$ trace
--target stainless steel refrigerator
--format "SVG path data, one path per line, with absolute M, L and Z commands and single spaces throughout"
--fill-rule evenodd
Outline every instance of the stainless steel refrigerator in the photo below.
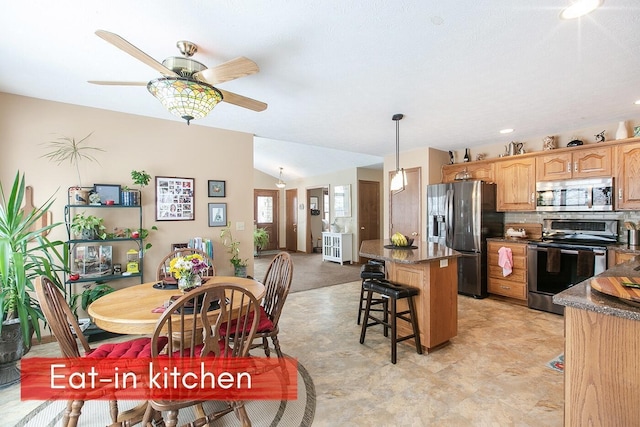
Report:
M 427 189 L 428 235 L 427 241 L 445 245 L 463 254 L 458 259 L 458 293 L 479 298 L 487 297 L 487 271 L 486 238 L 503 236 L 504 218 L 503 212 L 496 212 L 496 185 L 479 181 L 460 181 L 452 183 L 429 185 Z

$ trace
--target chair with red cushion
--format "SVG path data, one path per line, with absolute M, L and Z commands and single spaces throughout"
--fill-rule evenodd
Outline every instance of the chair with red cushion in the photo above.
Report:
M 103 344 L 95 349 L 91 348 L 86 338 L 82 333 L 77 321 L 65 299 L 63 293 L 51 280 L 44 276 L 35 279 L 35 289 L 38 300 L 46 321 L 59 344 L 63 358 L 123 358 L 150 357 L 152 352 L 150 338 L 139 338 L 123 342 Z M 84 401 L 80 400 L 68 401 L 62 421 L 62 427 L 76 427 Z M 141 419 L 143 406 L 138 407 L 133 410 L 125 412 L 119 415 L 116 401 L 110 401 L 110 413 L 113 423 L 122 423 Z M 167 339 L 155 342 L 156 350 L 160 350 L 166 345 Z M 82 356 L 78 347 L 78 340 L 86 355 Z
M 200 254 L 209 267 L 205 274 L 208 276 L 215 276 L 215 268 L 213 259 L 203 251 L 193 248 L 180 248 L 171 252 L 162 259 L 157 267 L 156 280 L 161 281 L 165 281 L 169 283 L 177 283 L 177 281 L 173 278 L 169 272 L 170 268 L 170 263 L 173 258 L 195 254 Z
M 267 357 L 270 357 L 270 351 L 268 338 L 271 338 L 278 357 L 282 358 L 283 354 L 280 347 L 278 337 L 279 328 L 278 323 L 285 302 L 289 292 L 292 280 L 293 270 L 293 262 L 289 253 L 285 252 L 280 252 L 273 258 L 268 267 L 263 283 L 265 286 L 265 294 L 260 309 L 261 315 L 255 339 L 261 339 L 260 343 L 252 344 L 251 349 L 262 347 Z M 221 333 L 226 334 L 226 325 L 221 326 Z M 232 330 L 235 326 L 235 322 L 232 322 Z
M 152 357 L 185 358 L 226 357 L 224 358 L 247 357 L 260 319 L 260 304 L 252 294 L 242 287 L 226 283 L 204 285 L 186 293 L 170 305 L 163 313 L 156 325 L 151 344 L 157 343 L 169 336 L 175 337 L 168 344 L 163 354 L 152 345 Z M 178 411 L 183 408 L 194 407 L 196 418 L 189 426 L 203 426 L 233 411 L 244 426 L 252 426 L 242 401 L 226 402 L 225 408 L 209 413 L 205 413 L 202 400 L 150 400 L 141 425 L 145 426 L 153 419 L 169 427 L 176 426 L 178 421 Z M 232 331 L 234 338 L 232 347 L 229 334 L 223 337 L 220 333 L 220 325 L 230 323 L 237 317 L 242 319 Z M 205 332 L 201 334 L 183 333 L 195 327 L 200 328 Z M 166 419 L 161 420 L 159 416 L 162 412 L 166 412 Z

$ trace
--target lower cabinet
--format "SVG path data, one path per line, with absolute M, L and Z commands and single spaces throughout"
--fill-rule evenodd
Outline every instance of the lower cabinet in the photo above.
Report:
M 640 255 L 640 251 L 621 251 L 614 249 L 608 249 L 608 269 L 616 265 L 630 260 L 636 257 L 636 256 Z
M 526 301 L 528 292 L 527 283 L 527 259 L 526 255 L 527 247 L 526 243 L 519 243 L 490 241 L 487 243 L 488 281 L 488 292 L 494 294 L 516 299 Z M 503 274 L 503 270 L 498 263 L 499 256 L 498 251 L 503 246 L 511 249 L 512 253 L 513 266 L 512 273 L 505 277 Z
M 348 233 L 343 233 L 323 232 L 323 261 L 330 261 L 339 262 L 341 265 L 348 261 L 352 264 L 352 234 Z

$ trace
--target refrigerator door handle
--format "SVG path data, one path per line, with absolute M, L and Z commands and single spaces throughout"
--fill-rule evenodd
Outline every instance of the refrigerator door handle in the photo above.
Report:
M 450 188 L 446 192 L 446 215 L 445 219 L 446 233 L 446 245 L 450 247 L 452 245 L 453 233 L 453 226 L 452 222 L 453 218 L 453 202 L 452 200 L 453 196 L 453 192 Z

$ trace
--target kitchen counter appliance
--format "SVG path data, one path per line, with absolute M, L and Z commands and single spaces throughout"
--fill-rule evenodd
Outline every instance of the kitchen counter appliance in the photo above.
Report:
M 563 314 L 564 307 L 553 303 L 552 299 L 554 295 L 588 278 L 601 273 L 607 269 L 607 251 L 606 246 L 617 243 L 618 220 L 609 220 L 544 219 L 542 238 L 541 242 L 529 242 L 528 247 L 528 307 L 558 314 Z
M 496 185 L 475 180 L 470 180 L 451 183 L 431 185 L 427 186 L 428 242 L 438 243 L 458 251 L 462 255 L 458 259 L 458 293 L 479 298 L 487 297 L 486 237 L 502 237 L 504 226 L 504 214 L 496 211 Z

